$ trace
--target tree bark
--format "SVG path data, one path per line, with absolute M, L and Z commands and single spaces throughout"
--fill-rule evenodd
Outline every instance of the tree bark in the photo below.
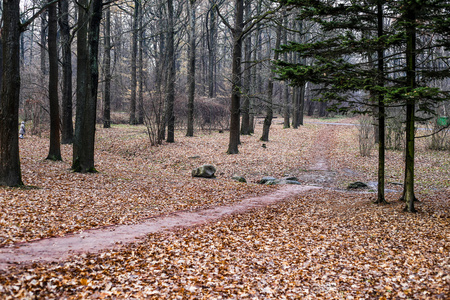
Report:
M 73 105 L 72 100 L 72 71 L 71 42 L 69 20 L 69 4 L 68 0 L 60 0 L 59 5 L 60 15 L 59 20 L 61 40 L 62 64 L 62 74 L 63 78 L 62 87 L 62 99 L 61 142 L 63 144 L 73 144 L 73 130 L 72 109 Z
M 284 99 L 284 110 L 283 114 L 284 118 L 283 127 L 285 129 L 290 128 L 290 114 L 289 91 L 290 89 L 287 83 L 286 85 L 285 83 L 283 95 Z
M 383 94 L 379 94 L 377 98 L 378 98 L 378 149 L 379 156 L 378 161 L 378 183 L 377 198 L 376 203 L 383 204 L 387 204 L 387 201 L 385 199 L 385 135 L 385 109 L 384 98 Z M 377 67 L 379 76 L 378 81 L 378 85 L 382 87 L 384 86 L 384 51 L 380 46 L 377 51 L 378 63 Z M 383 12 L 382 1 L 378 0 L 377 5 L 377 16 L 378 38 L 380 38 L 384 35 L 383 20 L 384 22 Z
M 2 62 L 3 60 L 2 84 L 0 104 L 0 185 L 7 186 L 18 186 L 23 185 L 21 174 L 19 152 L 18 129 L 18 125 L 20 82 L 20 30 L 19 26 L 20 22 L 20 13 L 19 0 L 3 0 L 3 23 L 1 39 L 2 41 L 3 53 Z
M 49 63 L 49 93 L 50 115 L 50 145 L 47 159 L 57 161 L 61 161 L 60 132 L 60 115 L 59 110 L 58 87 L 58 60 L 57 37 L 57 4 L 55 3 L 48 6 L 48 41 Z
M 289 96 L 290 88 L 286 81 L 284 84 L 283 98 L 284 96 L 284 104 L 283 111 L 284 121 L 283 128 L 290 128 L 290 109 Z M 288 43 L 287 30 L 283 30 L 283 44 L 287 44 Z M 287 15 L 285 10 L 283 13 L 283 20 L 284 24 L 287 24 Z M 283 60 L 286 61 L 288 60 L 288 54 L 286 51 L 283 55 Z
M 155 42 L 155 52 L 159 51 L 158 59 L 156 59 L 155 66 L 158 73 L 162 75 L 156 77 L 155 83 L 158 93 L 159 97 L 158 102 L 155 106 L 156 106 L 156 119 L 158 134 L 157 143 L 161 144 L 164 139 L 166 135 L 167 115 L 166 109 L 167 103 L 167 99 L 163 98 L 163 82 L 167 82 L 168 71 L 167 73 L 165 67 L 164 63 L 167 59 L 166 41 L 168 36 L 165 29 L 167 26 L 166 20 L 163 17 L 164 11 L 163 13 L 164 8 L 163 1 L 161 1 L 158 11 L 159 19 L 158 25 L 159 27 L 159 47 Z
M 188 114 L 187 131 L 186 136 L 191 137 L 194 135 L 194 109 L 195 87 L 195 72 L 196 52 L 196 39 L 195 18 L 196 20 L 195 11 L 195 0 L 190 0 L 189 15 L 189 25 L 190 29 L 189 42 L 188 67 Z
M 319 111 L 319 117 L 326 117 L 327 115 L 327 109 L 326 111 L 328 103 L 325 101 L 322 102 L 320 102 Z
M 304 125 L 304 109 L 305 97 L 306 87 L 306 83 L 305 83 L 300 87 L 300 91 L 298 96 L 299 98 L 298 112 L 298 116 L 297 123 L 298 121 L 297 127 L 301 125 Z
M 139 0 L 134 0 L 133 28 L 132 33 L 132 38 L 131 61 L 131 89 L 130 102 L 129 115 L 130 113 L 129 122 L 130 125 L 137 125 L 136 112 L 136 105 L 137 83 L 137 56 L 138 48 L 137 50 L 138 40 L 138 27 L 139 5 Z
M 216 52 L 217 26 L 216 21 L 215 4 L 216 6 L 215 0 L 209 0 L 210 6 L 209 33 L 208 56 L 209 60 L 208 65 L 208 94 L 209 98 L 216 98 Z
M 138 60 L 139 78 L 139 86 L 138 91 L 139 89 L 138 100 L 138 121 L 137 119 L 138 124 L 144 124 L 144 103 L 143 94 L 144 76 L 143 55 L 145 44 L 144 40 L 143 17 L 143 10 L 142 1 L 139 1 L 139 17 L 138 15 L 139 23 L 139 39 L 138 43 L 139 47 L 139 56 Z
M 46 58 L 47 52 L 45 48 L 46 42 L 47 31 L 47 27 L 46 12 L 43 12 L 40 17 L 41 21 L 40 43 L 40 65 L 42 76 L 47 74 L 46 62 Z
M 415 99 L 408 99 L 406 105 L 406 136 L 405 159 L 405 178 L 403 196 L 403 200 L 406 202 L 405 211 L 412 212 L 416 212 L 414 205 L 415 196 L 414 189 L 414 167 L 415 135 Z M 416 31 L 415 18 L 416 20 L 415 4 L 408 4 L 408 6 L 405 17 L 406 25 L 406 37 L 407 41 L 406 52 L 406 66 L 407 70 L 406 74 L 407 86 L 411 92 L 416 86 Z
M 240 141 L 240 115 L 241 71 L 242 49 L 243 16 L 243 0 L 235 0 L 235 25 L 232 31 L 233 42 L 232 63 L 232 90 L 230 110 L 230 131 L 229 144 L 227 152 L 229 154 L 235 154 L 239 153 L 238 148 Z
M 87 0 L 78 1 L 79 6 L 79 21 L 82 25 L 78 32 L 77 51 L 78 55 L 77 82 L 77 110 L 72 169 L 76 172 L 97 172 L 94 165 L 94 156 L 95 134 L 96 116 L 98 77 L 98 55 L 99 35 L 102 7 L 102 0 L 93 0 L 91 7 L 91 14 L 90 21 L 83 7 L 87 7 Z M 83 76 L 83 78 L 78 77 Z
M 168 61 L 167 92 L 167 105 L 166 109 L 167 127 L 167 137 L 166 141 L 169 143 L 174 143 L 175 118 L 174 113 L 175 87 L 175 64 L 174 41 L 174 30 L 173 7 L 173 0 L 167 0 L 168 10 L 168 34 L 167 45 Z
M 104 100 L 103 105 L 104 103 L 103 114 L 103 128 L 111 128 L 111 114 L 110 116 L 111 109 L 111 77 L 112 79 L 111 72 L 111 13 L 110 6 L 108 5 L 105 12 L 105 39 L 104 52 L 105 50 L 104 57 L 104 74 L 105 78 L 104 87 Z
M 89 79 L 88 64 L 87 29 L 88 23 L 88 15 L 86 10 L 88 6 L 88 0 L 78 0 L 78 25 L 79 23 L 77 34 L 77 77 L 76 100 L 76 115 L 74 136 L 72 169 L 76 172 L 88 172 L 91 164 L 90 162 L 86 161 L 86 154 L 84 130 L 87 116 L 86 98 L 88 97 L 88 83 Z
M 273 88 L 274 86 L 272 74 L 271 73 L 268 81 L 267 99 L 266 108 L 266 115 L 263 124 L 263 130 L 262 135 L 260 139 L 262 141 L 269 141 L 269 132 L 273 117 Z M 280 49 L 281 39 L 282 21 L 281 21 L 277 28 L 276 37 L 276 42 L 275 49 Z M 276 50 L 274 53 L 274 61 L 277 61 L 279 57 L 279 54 Z M 275 67 L 273 64 L 271 68 L 272 73 L 273 73 Z
M 244 41 L 244 56 L 245 64 L 244 62 L 243 81 L 243 92 L 244 90 L 243 101 L 241 111 L 242 118 L 241 125 L 241 135 L 250 135 L 250 91 L 251 79 L 250 75 L 251 69 L 251 35 L 248 35 Z M 245 19 L 251 19 L 251 0 L 246 0 L 245 5 Z
M 292 108 L 293 106 L 292 113 L 292 126 L 294 129 L 298 129 L 299 125 L 299 121 L 298 120 L 299 116 L 298 112 L 299 108 L 299 101 L 300 89 L 302 88 L 297 86 L 293 88 L 294 90 L 293 96 L 292 99 Z

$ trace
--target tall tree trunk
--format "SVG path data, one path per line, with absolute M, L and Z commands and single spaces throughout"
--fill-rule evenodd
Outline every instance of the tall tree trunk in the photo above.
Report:
M 46 65 L 47 67 L 46 61 L 46 57 L 47 53 L 45 45 L 46 45 L 47 27 L 46 12 L 43 12 L 40 17 L 41 21 L 40 43 L 40 61 L 41 75 L 47 75 L 47 70 Z
M 252 59 L 255 64 L 251 70 L 250 88 L 249 92 L 255 95 L 260 93 L 260 89 L 262 85 L 261 74 L 262 70 L 261 63 L 255 63 L 256 62 L 261 62 L 262 57 L 262 53 L 261 49 L 262 47 L 261 34 L 261 25 L 259 22 L 256 26 L 254 37 L 255 42 L 253 43 L 255 44 L 253 52 Z M 249 122 L 249 134 L 254 134 L 254 127 L 255 123 L 254 119 L 255 117 L 255 113 L 250 113 Z M 262 11 L 262 2 L 258 0 L 256 10 L 256 15 L 261 15 Z M 252 107 L 252 103 L 250 103 L 249 109 L 253 108 Z
M 196 41 L 195 18 L 196 20 L 195 11 L 195 0 L 190 0 L 189 15 L 189 25 L 190 29 L 189 42 L 188 67 L 188 110 L 187 131 L 186 136 L 191 137 L 194 135 L 194 109 L 195 87 L 195 75 L 196 47 Z
M 385 191 L 384 193 L 385 185 L 385 111 L 384 96 L 380 93 L 378 96 L 378 136 L 379 134 L 378 151 L 379 155 L 378 162 L 378 182 L 377 199 L 376 203 L 384 204 L 387 203 L 385 199 Z M 377 49 L 378 65 L 378 85 L 382 87 L 384 86 L 384 52 L 381 47 Z M 377 5 L 377 16 L 378 38 L 380 38 L 384 35 L 383 22 L 384 21 L 383 12 L 382 1 L 378 0 Z
M 319 117 L 326 117 L 327 115 L 327 107 L 328 103 L 326 101 L 322 101 L 321 103 L 320 101 L 319 112 Z
M 169 143 L 174 143 L 175 118 L 174 113 L 175 87 L 175 64 L 174 41 L 174 33 L 173 0 L 167 0 L 168 10 L 168 35 L 167 44 L 168 62 L 167 91 L 167 105 L 166 109 L 167 127 L 167 137 L 166 141 Z
M 230 131 L 229 144 L 227 152 L 229 154 L 235 154 L 239 153 L 238 146 L 240 142 L 240 115 L 241 71 L 242 49 L 243 16 L 243 0 L 235 0 L 235 25 L 232 31 L 233 42 L 232 63 L 232 90 L 230 112 Z
M 313 116 L 315 111 L 316 104 L 317 102 L 310 100 L 309 99 L 309 104 L 307 112 L 308 117 L 309 116 Z
M 244 56 L 245 64 L 244 62 L 243 81 L 243 90 L 244 92 L 242 105 L 241 110 L 242 119 L 241 124 L 241 135 L 250 135 L 250 89 L 251 79 L 250 75 L 251 69 L 251 35 L 248 35 L 244 41 Z M 247 20 L 251 18 L 251 0 L 246 0 L 245 5 L 245 19 Z
M 104 77 L 105 75 L 104 89 L 103 126 L 105 128 L 111 128 L 111 115 L 110 117 L 111 109 L 111 77 L 112 79 L 111 72 L 111 12 L 109 4 L 106 8 L 105 17 L 105 39 L 104 52 L 105 50 L 104 57 Z
M 263 124 L 263 130 L 262 135 L 260 139 L 262 141 L 269 141 L 269 132 L 273 117 L 273 86 L 274 88 L 273 77 L 274 65 L 272 65 L 271 70 L 272 71 L 268 80 L 267 100 L 266 107 L 266 115 Z M 277 28 L 276 37 L 276 42 L 275 49 L 280 49 L 281 38 L 282 22 L 281 20 Z M 279 53 L 275 50 L 273 60 L 277 61 L 279 57 Z
M 61 40 L 62 64 L 62 74 L 63 78 L 62 87 L 62 99 L 61 142 L 63 144 L 73 144 L 73 131 L 72 108 L 73 105 L 72 100 L 72 71 L 71 42 L 69 20 L 69 4 L 68 0 L 60 0 L 59 5 L 60 15 L 59 20 Z
M 81 96 L 77 98 L 77 110 L 72 169 L 77 172 L 96 172 L 94 164 L 95 129 L 96 121 L 97 92 L 98 86 L 98 52 L 100 23 L 102 15 L 102 0 L 93 0 L 90 10 L 91 14 L 90 21 L 83 7 L 87 7 L 87 0 L 78 1 L 79 6 L 79 21 L 84 25 L 79 28 L 78 35 L 77 48 L 79 69 L 77 67 L 77 89 Z M 84 79 L 78 77 L 84 75 Z
M 290 111 L 289 94 L 290 88 L 286 81 L 284 84 L 283 98 L 284 96 L 284 104 L 283 111 L 284 121 L 283 128 L 290 128 Z M 288 43 L 287 30 L 284 30 L 282 40 L 283 38 L 283 44 L 287 44 Z M 285 10 L 283 13 L 283 20 L 284 24 L 287 24 L 287 15 Z M 287 52 L 286 51 L 283 55 L 283 60 L 287 62 L 288 56 Z
M 143 93 L 144 77 L 143 54 L 145 45 L 143 25 L 143 8 L 142 1 L 139 1 L 139 18 L 138 16 L 139 22 L 139 42 L 138 40 L 139 48 L 138 68 L 139 70 L 139 84 L 138 105 L 138 124 L 144 124 L 144 104 Z
M 138 27 L 139 5 L 139 0 L 134 0 L 133 28 L 132 33 L 132 38 L 131 61 L 131 91 L 130 102 L 129 115 L 130 113 L 129 120 L 129 125 L 137 125 L 136 114 L 136 105 L 137 83 L 137 56 L 138 48 L 137 50 L 138 40 Z
M 9 186 L 16 186 L 23 185 L 20 166 L 18 132 L 20 77 L 20 30 L 19 26 L 20 22 L 20 15 L 19 0 L 4 0 L 2 13 L 3 23 L 1 38 L 3 51 L 2 62 L 3 60 L 2 85 L 0 103 L 0 185 Z
M 88 0 L 78 0 L 78 19 L 77 42 L 77 70 L 76 105 L 76 113 L 74 137 L 73 152 L 72 169 L 77 172 L 88 172 L 90 168 L 91 163 L 86 160 L 86 152 L 87 150 L 85 146 L 86 142 L 85 140 L 84 131 L 87 115 L 87 109 L 86 105 L 88 94 L 89 69 L 87 36 L 88 20 L 88 15 L 87 11 L 88 5 Z
M 298 112 L 299 108 L 299 103 L 300 87 L 296 86 L 295 88 L 294 86 L 294 91 L 292 99 L 292 108 L 293 106 L 292 113 L 292 126 L 294 129 L 298 129 L 299 125 L 299 121 L 298 120 L 299 116 Z
M 284 108 L 283 117 L 284 117 L 283 128 L 290 128 L 290 110 L 289 95 L 289 91 L 290 89 L 288 84 L 285 84 L 284 89 L 283 95 L 284 99 Z
M 50 145 L 47 159 L 57 161 L 62 160 L 61 156 L 60 139 L 60 115 L 59 110 L 58 87 L 58 60 L 57 37 L 57 4 L 54 3 L 48 6 L 48 41 L 49 63 L 49 93 L 50 115 Z
M 403 196 L 405 203 L 406 201 L 405 211 L 411 212 L 415 212 L 414 203 L 415 198 L 414 189 L 414 157 L 415 145 L 414 141 L 415 137 L 415 99 L 408 99 L 406 105 L 406 136 L 405 159 L 405 178 Z M 405 18 L 406 26 L 407 45 L 406 50 L 407 86 L 411 92 L 416 86 L 416 26 L 415 22 L 416 16 L 416 9 L 414 1 L 412 4 L 405 4 L 409 5 L 407 9 Z
M 306 88 L 306 82 L 304 82 L 297 88 L 293 111 L 293 128 L 297 129 L 300 125 L 303 125 L 304 111 L 304 101 Z M 300 21 L 297 23 L 298 29 L 298 35 L 297 33 L 298 42 L 301 43 L 303 39 L 303 23 L 304 22 Z M 305 65 L 306 61 L 300 57 L 296 57 L 297 61 L 300 64 Z
M 208 94 L 209 98 L 215 98 L 216 96 L 216 49 L 217 29 L 215 8 L 216 2 L 215 0 L 209 0 L 210 6 L 209 30 L 208 51 L 208 56 L 209 60 L 208 65 Z
M 156 69 L 160 76 L 156 76 L 156 87 L 158 91 L 159 99 L 156 110 L 157 112 L 156 118 L 156 122 L 158 126 L 158 138 L 157 143 L 161 144 L 164 139 L 166 135 L 167 115 L 166 109 L 167 101 L 163 101 L 163 82 L 167 82 L 168 72 L 165 71 L 165 62 L 167 61 L 166 42 L 168 36 L 167 32 L 165 35 L 165 28 L 167 28 L 167 24 L 163 16 L 163 5 L 161 0 L 161 4 L 158 13 L 160 18 L 158 23 L 159 27 L 159 56 L 156 62 Z M 155 47 L 157 48 L 156 42 Z M 155 48 L 155 53 L 157 50 Z

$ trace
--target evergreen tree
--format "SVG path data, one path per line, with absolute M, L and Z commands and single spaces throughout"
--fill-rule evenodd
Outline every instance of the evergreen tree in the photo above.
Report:
M 292 43 L 282 46 L 282 52 L 293 52 L 309 61 L 308 66 L 280 61 L 277 62 L 279 78 L 283 80 L 290 80 L 294 86 L 308 81 L 322 86 L 320 100 L 325 101 L 332 101 L 332 108 L 340 110 L 356 110 L 371 111 L 370 106 L 377 106 L 379 125 L 379 185 L 377 202 L 384 203 L 384 134 L 385 104 L 405 105 L 407 109 L 407 133 L 405 191 L 405 200 L 408 204 L 408 211 L 413 211 L 414 187 L 413 177 L 414 163 L 414 126 L 416 110 L 422 112 L 423 117 L 432 113 L 433 104 L 449 98 L 447 94 L 435 87 L 426 86 L 428 78 L 442 78 L 448 75 L 448 68 L 431 72 L 423 66 L 419 75 L 416 62 L 418 53 L 441 47 L 448 42 L 443 34 L 438 38 L 431 38 L 429 33 L 438 32 L 443 33 L 446 29 L 438 25 L 448 18 L 448 4 L 441 1 L 395 1 L 373 0 L 344 2 L 339 4 L 327 1 L 313 1 L 289 0 L 280 2 L 300 7 L 299 18 L 316 24 L 320 29 L 320 37 L 307 44 Z M 420 29 L 422 38 L 428 37 L 428 43 L 420 49 L 414 39 Z M 418 26 L 418 11 L 423 15 Z

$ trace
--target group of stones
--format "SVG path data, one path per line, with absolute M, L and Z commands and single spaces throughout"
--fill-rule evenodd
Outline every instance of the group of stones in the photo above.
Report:
M 293 176 L 289 176 L 279 179 L 270 176 L 266 176 L 256 182 L 260 184 L 270 185 L 285 184 L 289 184 L 300 185 L 299 179 Z M 215 178 L 216 169 L 213 165 L 209 164 L 205 164 L 193 170 L 192 171 L 192 177 L 211 178 Z M 355 182 L 348 185 L 347 189 L 351 190 L 362 189 L 366 189 L 370 187 L 362 182 Z M 233 175 L 231 178 L 239 182 L 245 183 L 248 181 L 244 177 L 237 175 Z
M 286 177 L 279 179 L 274 177 L 266 176 L 259 180 L 258 183 L 267 185 L 284 184 L 294 184 L 299 185 L 301 184 L 296 177 Z M 216 168 L 212 165 L 206 164 L 192 170 L 192 177 L 213 178 L 215 177 Z M 237 175 L 233 175 L 232 179 L 236 180 L 236 181 L 245 183 L 248 181 L 244 177 Z

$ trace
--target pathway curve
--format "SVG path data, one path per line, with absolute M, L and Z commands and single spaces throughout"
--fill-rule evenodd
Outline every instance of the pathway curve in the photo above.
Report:
M 231 205 L 195 211 L 178 211 L 165 216 L 150 218 L 139 224 L 131 225 L 122 225 L 90 230 L 75 234 L 68 235 L 63 237 L 49 238 L 21 244 L 17 244 L 12 247 L 4 248 L 0 248 L 0 270 L 4 269 L 13 264 L 35 262 L 39 261 L 41 262 L 62 261 L 66 259 L 71 255 L 90 252 L 95 252 L 115 247 L 119 244 L 125 244 L 135 242 L 150 233 L 174 229 L 178 227 L 189 227 L 217 220 L 230 214 L 246 212 L 252 209 L 269 205 L 277 202 L 289 200 L 288 198 L 309 190 L 318 188 L 319 187 L 294 185 L 283 185 L 273 193 L 266 195 L 247 199 Z

